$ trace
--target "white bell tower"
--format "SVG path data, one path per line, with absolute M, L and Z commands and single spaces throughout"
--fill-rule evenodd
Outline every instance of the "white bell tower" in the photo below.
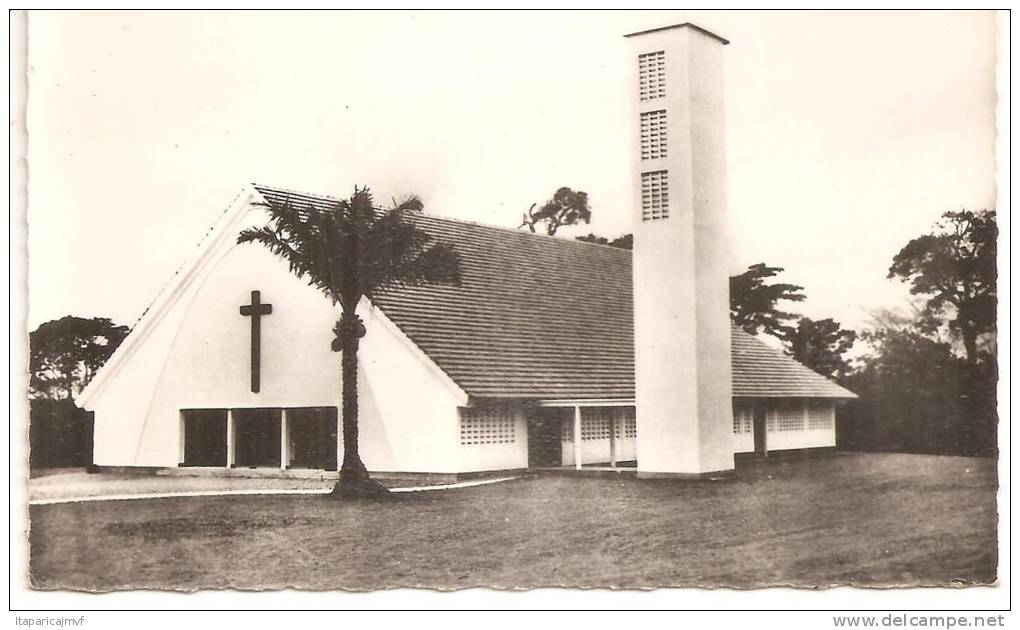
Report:
M 728 282 L 728 254 L 722 48 L 728 41 L 691 23 L 627 34 L 631 47 L 632 133 L 636 150 L 632 160 L 634 229 L 633 251 L 637 444 L 638 475 L 644 477 L 671 476 L 700 476 L 733 469 L 731 368 Z

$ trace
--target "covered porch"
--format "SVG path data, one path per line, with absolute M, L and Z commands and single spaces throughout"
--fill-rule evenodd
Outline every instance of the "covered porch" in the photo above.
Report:
M 527 412 L 528 467 L 532 469 L 565 469 L 592 471 L 616 471 L 636 468 L 636 423 L 634 403 L 630 400 L 603 401 L 543 401 Z

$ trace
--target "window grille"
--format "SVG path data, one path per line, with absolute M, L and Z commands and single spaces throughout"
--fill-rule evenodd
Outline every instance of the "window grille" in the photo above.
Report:
M 614 409 L 607 407 L 591 407 L 582 409 L 581 437 L 583 441 L 588 441 L 605 439 L 609 439 Z
M 469 408 L 462 408 L 460 420 L 460 440 L 462 445 L 495 444 L 507 444 L 516 442 L 516 425 L 515 420 L 510 410 L 503 408 L 489 408 L 485 409 Z
M 808 410 L 808 428 L 815 430 L 832 428 L 832 408 L 827 405 L 811 405 Z
M 775 410 L 776 422 L 776 430 L 783 432 L 786 431 L 800 431 L 804 430 L 804 416 L 802 408 L 798 407 L 782 407 Z
M 633 407 L 623 407 L 623 437 L 637 437 L 637 415 Z
M 753 430 L 753 411 L 749 408 L 742 408 L 734 411 L 733 422 L 733 434 L 750 434 Z
M 639 90 L 640 100 L 645 101 L 665 96 L 665 55 L 663 50 L 639 55 Z
M 612 425 L 612 419 L 616 417 L 616 438 L 636 438 L 637 433 L 635 411 L 634 407 L 592 407 L 590 408 L 582 408 L 582 422 L 581 427 L 582 441 L 609 439 Z M 563 423 L 561 431 L 561 442 L 571 442 L 573 437 L 573 419 Z
M 641 173 L 641 189 L 642 221 L 666 219 L 669 215 L 668 202 L 668 174 L 666 170 Z
M 663 158 L 667 156 L 666 132 L 666 111 L 661 109 L 656 111 L 644 112 L 640 113 L 640 148 L 642 160 Z
M 627 438 L 632 439 L 636 438 L 636 420 L 634 407 L 621 407 L 616 410 L 617 415 L 616 438 Z

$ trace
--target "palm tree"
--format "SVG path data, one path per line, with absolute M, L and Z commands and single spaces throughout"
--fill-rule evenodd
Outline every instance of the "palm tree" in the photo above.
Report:
M 387 288 L 440 283 L 460 285 L 460 259 L 451 244 L 432 243 L 430 236 L 405 218 L 405 211 L 420 211 L 423 206 L 419 199 L 411 196 L 387 210 L 376 208 L 368 188 L 356 188 L 351 198 L 333 201 L 328 208 L 292 205 L 289 201 L 264 203 L 270 217 L 266 226 L 244 229 L 237 238 L 238 243 L 258 242 L 287 262 L 291 272 L 321 290 L 342 312 L 333 330 L 332 351 L 341 352 L 343 457 L 339 479 L 333 491 L 333 496 L 350 497 L 372 496 L 388 492 L 370 479 L 358 451 L 357 353 L 360 340 L 367 330 L 355 310 L 363 297 L 370 298 Z

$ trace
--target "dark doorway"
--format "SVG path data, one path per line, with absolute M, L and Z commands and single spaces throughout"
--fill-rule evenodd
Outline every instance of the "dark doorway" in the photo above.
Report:
M 227 438 L 226 434 L 227 418 L 227 413 L 225 409 L 191 409 L 182 411 L 184 435 L 184 449 L 182 466 L 226 466 L 227 458 Z
M 287 409 L 287 419 L 289 438 L 290 468 L 302 468 L 332 470 L 337 470 L 337 407 L 317 407 Z
M 557 467 L 562 465 L 562 450 L 561 439 L 563 422 L 567 416 L 565 412 L 572 412 L 572 409 L 551 407 L 547 408 L 540 407 L 531 410 L 528 415 L 528 467 Z
M 280 467 L 281 425 L 281 409 L 257 408 L 255 409 L 232 409 L 235 428 L 235 467 Z
M 753 411 L 753 427 L 754 449 L 755 454 L 762 456 L 767 456 L 767 432 L 766 413 L 764 408 L 756 407 Z

